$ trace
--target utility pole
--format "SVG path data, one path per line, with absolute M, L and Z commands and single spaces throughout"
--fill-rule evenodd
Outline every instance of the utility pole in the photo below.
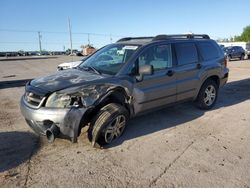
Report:
M 110 43 L 112 43 L 112 35 L 110 33 Z
M 42 52 L 41 39 L 42 36 L 39 30 L 38 32 L 38 36 L 39 42 L 39 46 L 40 54 Z
M 88 32 L 88 45 L 90 45 L 90 34 Z
M 70 18 L 68 16 L 68 24 L 69 30 L 70 40 L 71 54 L 73 53 L 72 44 L 72 39 L 71 26 Z

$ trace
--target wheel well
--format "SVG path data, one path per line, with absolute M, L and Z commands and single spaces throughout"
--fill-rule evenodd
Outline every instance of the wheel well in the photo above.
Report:
M 214 75 L 215 76 L 211 76 L 206 79 L 206 82 L 208 80 L 212 80 L 216 83 L 219 88 L 220 84 L 220 80 L 219 77 Z
M 86 125 L 91 122 L 91 120 L 95 117 L 99 110 L 108 104 L 112 103 L 116 103 L 121 105 L 125 107 L 130 115 L 130 108 L 128 102 L 127 103 L 128 97 L 125 92 L 121 89 L 116 89 L 109 94 L 95 106 L 86 111 L 82 118 L 80 129 Z

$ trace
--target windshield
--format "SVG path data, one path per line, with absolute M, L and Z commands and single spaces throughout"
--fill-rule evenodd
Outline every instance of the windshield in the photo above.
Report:
M 225 52 L 232 50 L 232 47 L 227 47 L 223 49 L 225 50 L 223 51 L 227 51 Z
M 134 45 L 116 44 L 112 44 L 105 47 L 98 51 L 90 57 L 85 60 L 85 61 L 78 67 L 83 69 L 90 68 L 90 70 L 95 70 L 95 72 L 99 72 L 100 74 L 104 73 L 105 74 L 115 75 L 120 69 L 128 60 L 133 54 L 137 49 L 140 46 Z

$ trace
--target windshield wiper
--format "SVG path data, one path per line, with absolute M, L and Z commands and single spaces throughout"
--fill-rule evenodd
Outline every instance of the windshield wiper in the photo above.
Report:
M 97 74 L 101 75 L 102 73 L 94 67 L 92 66 L 83 66 L 81 67 L 85 70 L 91 70 L 95 72 Z
M 101 72 L 94 67 L 93 66 L 89 66 L 90 70 L 91 69 L 96 73 L 100 75 L 103 74 Z

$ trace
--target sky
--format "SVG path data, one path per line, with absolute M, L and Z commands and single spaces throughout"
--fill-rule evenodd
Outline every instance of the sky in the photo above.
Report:
M 199 34 L 209 34 L 213 39 L 224 38 L 241 34 L 243 28 L 250 24 L 249 12 L 250 0 L 175 0 L 77 0 L 71 1 L 67 0 L 0 0 L 0 51 L 31 50 L 39 50 L 38 35 L 37 31 L 41 31 L 41 39 L 42 49 L 49 50 L 62 50 L 70 48 L 68 22 L 69 17 L 71 21 L 73 48 L 80 49 L 81 44 L 88 44 L 88 40 L 97 48 L 115 41 L 122 37 L 131 36 L 152 36 L 160 34 L 181 34 L 191 32 Z

